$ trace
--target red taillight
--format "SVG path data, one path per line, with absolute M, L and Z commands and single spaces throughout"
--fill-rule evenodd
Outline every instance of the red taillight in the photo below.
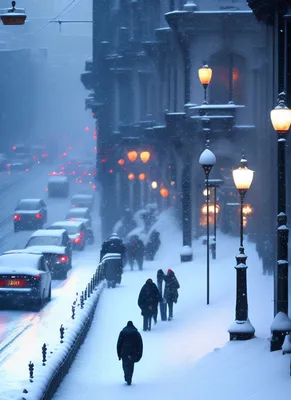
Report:
M 96 185 L 93 185 L 92 188 L 94 190 L 96 190 Z
M 36 154 L 35 156 L 34 154 L 33 159 L 36 160 L 37 158 Z
M 78 244 L 81 243 L 81 238 L 79 237 L 75 239 L 74 242 Z
M 86 175 L 88 173 L 85 171 L 83 171 L 83 175 Z
M 22 218 L 20 216 L 16 214 L 15 216 L 14 214 L 14 221 L 18 221 Z
M 43 154 L 42 155 L 43 159 L 44 158 L 48 157 L 48 155 L 49 154 L 45 153 Z
M 12 165 L 8 163 L 8 164 L 5 165 L 8 167 L 10 167 Z
M 0 281 L 0 287 L 5 287 L 6 285 L 6 281 L 2 279 Z
M 64 256 L 66 255 L 60 257 L 60 261 L 64 263 L 68 261 L 68 256 Z
M 69 220 L 74 221 L 78 220 L 75 218 L 69 218 Z
M 42 218 L 42 214 L 41 213 L 37 213 L 36 216 L 37 219 L 41 219 Z
M 41 278 L 41 275 L 37 275 L 32 278 L 35 280 L 37 280 Z

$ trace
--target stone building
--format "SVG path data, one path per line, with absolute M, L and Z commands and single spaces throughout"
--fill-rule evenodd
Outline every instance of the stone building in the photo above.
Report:
M 271 28 L 258 23 L 244 0 L 203 0 L 197 1 L 119 0 L 113 1 L 101 0 L 93 3 L 93 60 L 86 63 L 86 71 L 81 78 L 86 88 L 91 91 L 86 101 L 86 107 L 92 110 L 98 133 L 97 170 L 102 189 L 101 215 L 103 220 L 103 237 L 107 236 L 124 208 L 130 204 L 128 197 L 131 190 L 136 190 L 136 198 L 140 199 L 140 182 L 135 180 L 133 189 L 126 173 L 141 171 L 140 163 L 125 162 L 120 170 L 118 159 L 126 159 L 127 150 L 149 150 L 154 155 L 146 167 L 150 181 L 157 180 L 169 190 L 168 203 L 174 204 L 181 216 L 183 236 L 183 245 L 191 245 L 192 238 L 201 234 L 201 206 L 203 202 L 204 175 L 198 160 L 207 139 L 218 161 L 212 173 L 212 178 L 222 178 L 224 183 L 221 200 L 221 222 L 229 220 L 227 205 L 238 202 L 230 171 L 238 165 L 244 148 L 251 169 L 256 170 L 254 182 L 247 198 L 253 209 L 252 223 L 247 226 L 251 238 L 257 241 L 259 253 L 263 254 L 273 228 L 274 203 L 272 199 L 273 188 L 271 179 L 275 165 L 273 152 L 275 137 L 271 132 L 268 112 L 273 106 L 277 88 L 272 84 L 273 70 L 273 37 Z M 198 79 L 198 69 L 206 62 L 213 70 L 212 80 L 208 89 L 208 104 L 203 104 L 203 88 Z M 264 260 L 272 264 L 270 253 Z M 150 197 L 151 189 L 148 184 L 146 191 Z

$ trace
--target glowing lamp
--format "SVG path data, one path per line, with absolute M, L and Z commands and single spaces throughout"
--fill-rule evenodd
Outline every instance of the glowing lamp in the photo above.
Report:
M 135 151 L 129 151 L 127 154 L 127 156 L 130 162 L 134 162 L 137 158 L 138 157 L 138 153 Z
M 151 184 L 152 189 L 157 189 L 158 185 L 156 181 L 153 181 Z
M 3 14 L 0 15 L 1 20 L 4 25 L 22 25 L 24 24 L 27 17 L 23 8 L 15 8 L 17 2 L 13 1 L 12 2 L 12 8 L 9 9 L 5 9 Z
M 251 215 L 253 211 L 253 210 L 250 204 L 245 204 L 243 207 L 243 214 L 246 215 Z
M 199 79 L 202 85 L 209 85 L 210 82 L 212 77 L 212 70 L 208 65 L 204 65 L 198 70 Z
M 124 159 L 119 159 L 118 162 L 118 164 L 122 166 L 122 164 L 123 166 L 125 162 Z
M 169 191 L 165 188 L 161 188 L 160 191 L 161 196 L 165 198 L 168 197 L 169 193 Z
M 232 171 L 233 177 L 233 178 L 236 188 L 240 191 L 247 191 L 250 187 L 252 183 L 254 174 L 254 171 L 248 169 L 247 164 L 247 160 L 243 158 L 241 160 L 241 166 L 237 169 Z
M 285 93 L 280 93 L 278 97 L 278 103 L 276 107 L 270 112 L 271 121 L 274 129 L 277 133 L 281 134 L 286 133 L 289 131 L 291 123 L 291 110 L 286 106 L 285 99 Z
M 139 179 L 140 181 L 144 181 L 146 177 L 147 176 L 143 173 L 140 173 L 139 175 Z
M 140 154 L 140 158 L 143 163 L 147 163 L 150 158 L 150 153 L 147 151 L 145 151 Z
M 133 173 L 129 173 L 128 175 L 128 179 L 131 181 L 135 179 L 135 175 Z

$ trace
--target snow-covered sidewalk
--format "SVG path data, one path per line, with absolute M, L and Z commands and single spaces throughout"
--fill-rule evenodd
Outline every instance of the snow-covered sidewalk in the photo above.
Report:
M 273 282 L 272 277 L 263 276 L 254 245 L 250 243 L 245 242 L 248 269 L 249 317 L 256 330 L 256 339 L 244 342 L 229 342 L 228 328 L 234 319 L 235 297 L 235 256 L 238 251 L 239 239 L 222 235 L 218 235 L 217 260 L 211 262 L 211 290 L 210 305 L 206 306 L 206 248 L 198 241 L 194 242 L 193 247 L 195 260 L 191 263 L 180 264 L 179 257 L 181 236 L 169 211 L 165 212 L 160 224 L 163 228 L 162 237 L 162 245 L 156 260 L 144 264 L 144 271 L 125 271 L 121 285 L 115 289 L 104 290 L 90 331 L 70 371 L 55 396 L 54 400 L 70 400 L 98 398 L 105 400 L 136 400 L 161 399 L 206 400 L 210 399 L 237 400 L 270 400 L 275 397 L 288 398 L 291 392 L 291 379 L 289 375 L 289 355 L 282 356 L 281 352 L 269 353 L 269 328 L 272 321 L 272 310 Z M 178 304 L 174 306 L 174 319 L 170 322 L 159 322 L 150 332 L 142 332 L 142 319 L 137 303 L 138 293 L 148 277 L 156 280 L 156 273 L 159 268 L 174 270 L 181 285 Z M 141 333 L 144 341 L 144 356 L 136 366 L 132 386 L 128 387 L 123 381 L 123 372 L 116 353 L 117 336 L 128 320 L 132 320 Z

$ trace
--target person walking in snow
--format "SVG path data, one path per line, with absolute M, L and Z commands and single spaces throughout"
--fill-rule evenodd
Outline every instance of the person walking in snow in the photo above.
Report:
M 153 316 L 157 314 L 158 303 L 163 300 L 158 289 L 152 279 L 147 279 L 146 283 L 143 286 L 140 292 L 138 299 L 138 306 L 140 307 L 143 318 L 143 331 L 151 331 L 151 321 Z
M 164 297 L 166 301 L 168 306 L 169 314 L 168 321 L 172 320 L 173 316 L 173 304 L 178 302 L 178 290 L 180 287 L 179 283 L 174 273 L 170 268 L 167 273 L 167 275 L 164 275 L 165 285 Z
M 104 256 L 109 253 L 111 254 L 113 253 L 117 253 L 121 254 L 122 260 L 124 260 L 126 249 L 122 239 L 119 238 L 116 233 L 113 233 L 108 239 L 108 240 L 103 242 L 102 247 L 100 253 L 100 262 Z
M 134 368 L 134 363 L 139 362 L 142 357 L 143 351 L 143 343 L 142 338 L 136 327 L 134 326 L 132 321 L 128 321 L 128 322 L 125 328 L 123 328 L 119 335 L 117 343 L 117 354 L 120 361 L 122 358 L 122 366 L 124 373 L 124 378 L 128 385 L 131 385 Z
M 153 261 L 156 254 L 159 249 L 160 245 L 161 245 L 160 234 L 158 231 L 154 230 L 151 234 L 145 248 L 145 256 L 146 260 Z
M 130 265 L 132 271 L 134 266 L 135 260 L 137 263 L 140 271 L 141 270 L 143 269 L 143 265 L 145 248 L 143 241 L 136 235 L 132 235 L 129 239 L 129 241 L 126 246 L 126 250 L 129 264 L 131 264 Z

